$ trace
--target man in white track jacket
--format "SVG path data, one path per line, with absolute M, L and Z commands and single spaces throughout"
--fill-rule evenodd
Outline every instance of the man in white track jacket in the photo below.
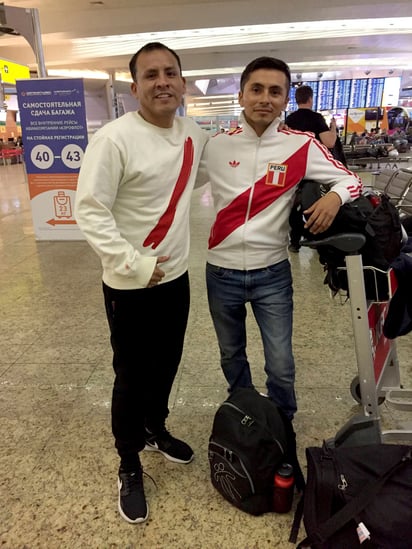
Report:
M 145 497 L 139 452 L 144 449 L 159 452 L 175 463 L 189 463 L 194 455 L 189 445 L 171 435 L 166 429 L 165 422 L 168 412 L 168 399 L 181 357 L 188 316 L 190 298 L 188 272 L 189 232 L 189 210 L 192 192 L 207 134 L 192 120 L 175 116 L 185 90 L 185 82 L 181 75 L 181 61 L 174 51 L 159 43 L 150 43 L 137 52 L 130 61 L 130 70 L 133 78 L 132 91 L 140 103 L 139 112 L 131 112 L 107 124 L 94 135 L 86 151 L 80 172 L 76 203 L 76 218 L 80 228 L 101 260 L 103 269 L 103 289 L 107 316 L 110 328 L 115 376 L 112 400 L 112 429 L 120 461 L 118 477 L 118 506 L 121 516 L 130 523 L 139 523 L 147 519 L 149 510 Z
M 239 101 L 244 110 L 242 114 L 242 130 L 229 134 L 220 134 L 210 140 L 206 148 L 206 156 L 216 216 L 210 233 L 206 274 L 209 306 L 217 336 L 221 355 L 221 365 L 231 391 L 238 387 L 253 387 L 251 372 L 246 352 L 246 303 L 250 302 L 263 342 L 268 396 L 292 419 L 297 408 L 294 388 L 295 368 L 292 350 L 292 319 L 293 311 L 291 270 L 287 252 L 289 225 L 288 220 L 297 184 L 304 178 L 311 179 L 333 186 L 332 190 L 305 212 L 308 221 L 306 225 L 315 235 L 329 227 L 341 205 L 358 197 L 362 187 L 360 179 L 332 157 L 327 149 L 311 134 L 285 129 L 279 131 L 280 114 L 287 107 L 290 82 L 289 68 L 283 61 L 267 57 L 254 59 L 245 69 L 241 78 Z

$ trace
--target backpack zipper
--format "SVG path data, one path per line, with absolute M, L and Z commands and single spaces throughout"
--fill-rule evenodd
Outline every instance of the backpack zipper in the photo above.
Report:
M 242 410 L 232 403 L 230 402 L 223 402 L 221 406 L 228 406 L 232 408 L 244 416 L 244 418 L 240 421 L 244 425 L 251 425 L 256 421 Z M 278 445 L 283 455 L 286 453 L 285 450 L 282 445 L 278 440 L 279 439 L 273 438 L 272 434 L 264 425 L 260 424 L 263 429 L 265 430 L 272 440 L 273 441 Z M 245 418 L 250 418 L 246 420 Z

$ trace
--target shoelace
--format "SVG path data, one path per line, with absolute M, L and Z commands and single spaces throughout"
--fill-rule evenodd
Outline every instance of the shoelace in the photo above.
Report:
M 130 494 L 135 487 L 142 488 L 143 486 L 143 472 L 144 471 L 140 470 L 133 473 L 129 473 L 122 476 L 122 487 L 124 488 L 125 494 Z
M 153 483 L 157 490 L 158 487 L 153 477 L 144 471 L 140 470 L 141 474 L 139 476 L 139 471 L 125 475 L 122 479 L 124 488 L 126 495 L 130 493 L 134 487 L 143 488 L 143 475 L 149 478 Z
M 143 475 L 144 475 L 150 479 L 154 485 L 157 490 L 158 488 L 158 486 L 153 478 L 149 474 L 144 471 L 143 470 Z

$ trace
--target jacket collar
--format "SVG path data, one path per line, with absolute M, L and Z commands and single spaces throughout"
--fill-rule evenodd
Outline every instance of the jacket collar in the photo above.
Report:
M 278 132 L 278 128 L 281 121 L 282 121 L 280 117 L 276 117 L 273 121 L 266 129 L 260 138 L 272 137 L 276 133 Z M 248 136 L 256 138 L 258 137 L 255 131 L 248 123 L 244 115 L 244 111 L 242 111 L 240 115 L 240 121 L 243 129 L 243 133 Z

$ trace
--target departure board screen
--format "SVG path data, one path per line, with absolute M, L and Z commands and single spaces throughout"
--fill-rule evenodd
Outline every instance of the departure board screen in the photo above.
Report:
M 401 77 L 387 77 L 385 79 L 383 95 L 382 102 L 382 106 L 395 106 L 398 104 L 401 85 Z
M 334 102 L 335 80 L 324 80 L 319 81 L 318 95 L 317 110 L 329 110 L 333 109 Z
M 366 107 L 380 107 L 382 102 L 383 93 L 385 81 L 385 78 L 369 78 L 368 81 L 366 101 Z
M 302 82 L 303 85 L 307 85 L 311 87 L 313 91 L 313 108 L 318 111 L 353 108 L 363 108 L 380 107 L 382 104 L 386 82 L 389 78 L 380 77 L 378 78 L 370 78 L 331 80 L 307 81 Z M 290 89 L 290 98 L 287 111 L 291 112 L 298 109 L 295 97 L 297 87 L 296 82 Z
M 350 96 L 352 81 L 351 79 L 346 79 L 342 80 L 337 80 L 335 88 L 334 109 L 344 109 L 349 108 L 350 100 Z
M 368 79 L 364 78 L 365 79 L 354 79 L 352 82 L 350 98 L 350 108 L 364 108 L 366 104 L 367 89 L 368 83 Z
M 289 113 L 293 111 L 297 110 L 298 107 L 296 102 L 295 97 L 296 88 L 295 86 L 291 86 L 290 88 L 289 95 L 289 102 L 287 108 L 287 112 Z
M 319 82 L 317 81 L 304 81 L 303 84 L 311 87 L 313 91 L 313 102 L 314 108 L 315 110 L 318 103 L 318 94 Z

